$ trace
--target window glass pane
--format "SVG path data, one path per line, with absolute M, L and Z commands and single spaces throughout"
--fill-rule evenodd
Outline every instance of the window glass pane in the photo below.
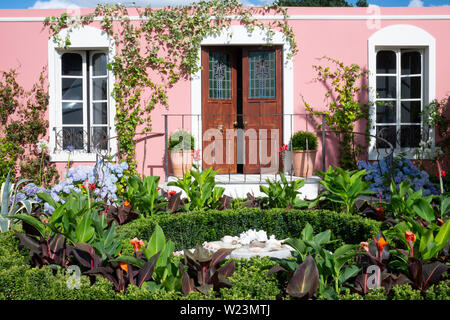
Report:
M 63 130 L 63 149 L 65 150 L 70 146 L 74 147 L 76 149 L 81 150 L 79 149 L 84 149 L 84 132 L 82 127 L 64 127 Z
M 225 53 L 214 52 L 210 52 L 209 59 L 209 97 L 212 99 L 231 99 L 231 68 L 230 55 Z
M 92 131 L 91 144 L 93 148 L 101 149 L 102 150 L 106 150 L 108 145 L 108 140 L 107 142 L 108 136 L 107 131 L 107 127 L 94 127 Z
M 265 51 L 261 52 L 249 52 L 249 98 L 271 98 L 275 97 L 275 51 Z
M 404 123 L 419 123 L 421 122 L 421 118 L 420 114 L 421 110 L 421 102 L 419 101 L 404 101 L 402 102 L 401 103 L 401 122 Z
M 400 139 L 401 148 L 402 147 L 406 148 L 411 147 L 418 147 L 421 139 L 421 129 L 420 125 L 411 125 L 409 126 L 401 126 Z
M 390 143 L 391 143 L 394 148 L 396 148 L 396 126 L 377 126 L 376 129 L 376 133 L 377 137 L 379 136 Z M 377 138 L 376 143 L 376 147 L 379 148 L 390 148 L 390 146 L 382 140 Z
M 82 76 L 82 58 L 80 54 L 74 53 L 64 53 L 62 56 L 62 75 L 78 76 Z
M 82 79 L 72 78 L 62 78 L 62 99 L 65 100 L 83 100 Z
M 396 123 L 396 102 L 394 101 L 383 101 L 385 102 L 379 101 L 381 102 L 377 102 L 376 118 L 376 122 L 379 123 Z
M 83 104 L 81 103 L 69 102 L 63 102 L 62 105 L 62 111 L 63 116 L 62 121 L 63 124 L 83 124 Z
M 377 54 L 377 73 L 380 74 L 395 74 L 396 72 L 396 53 L 393 51 L 379 51 Z
M 418 52 L 402 52 L 401 59 L 401 71 L 402 75 L 417 74 L 421 74 L 421 54 Z
M 401 80 L 401 99 L 421 98 L 421 78 L 420 76 L 418 77 L 403 77 Z
M 92 56 L 93 69 L 93 74 L 94 76 L 98 76 L 107 75 L 107 69 L 106 54 L 102 53 L 97 53 Z
M 107 104 L 106 102 L 104 103 L 93 103 L 93 123 L 96 124 L 107 124 Z
M 377 93 L 379 98 L 396 98 L 396 77 L 388 76 L 378 76 L 377 79 Z
M 97 79 L 92 79 L 93 87 L 93 100 L 106 100 L 107 98 L 107 78 L 99 78 Z

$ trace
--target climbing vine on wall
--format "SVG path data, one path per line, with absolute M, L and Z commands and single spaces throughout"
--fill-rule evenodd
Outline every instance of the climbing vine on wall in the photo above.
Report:
M 168 7 L 159 9 L 145 8 L 136 8 L 139 18 L 131 20 L 127 8 L 119 4 L 99 4 L 92 13 L 82 16 L 70 16 L 65 13 L 57 17 L 46 17 L 44 24 L 50 29 L 50 34 L 63 47 L 70 47 L 70 30 L 92 24 L 98 20 L 102 29 L 115 41 L 116 53 L 114 59 L 108 65 L 116 80 L 112 93 L 116 106 L 115 127 L 118 135 L 119 157 L 127 161 L 131 168 L 135 168 L 135 150 L 136 144 L 134 138 L 138 125 L 145 124 L 145 131 L 151 131 L 151 111 L 159 104 L 168 108 L 167 90 L 178 81 L 198 71 L 200 67 L 198 54 L 203 38 L 221 33 L 223 29 L 231 25 L 233 17 L 241 24 L 247 26 L 251 31 L 258 27 L 266 30 L 269 42 L 275 31 L 283 32 L 291 48 L 290 57 L 296 54 L 297 48 L 292 28 L 288 24 L 287 10 L 277 5 L 262 7 L 245 7 L 236 0 L 213 0 L 211 1 L 201 1 L 188 6 Z M 282 20 L 258 20 L 254 16 L 267 14 L 282 15 Z M 64 29 L 68 30 L 67 37 L 61 38 L 59 32 Z
M 48 150 L 39 150 L 38 141 L 47 135 L 48 121 L 43 119 L 42 114 L 45 114 L 48 104 L 48 92 L 45 85 L 45 71 L 41 72 L 38 83 L 37 81 L 28 92 L 17 81 L 18 72 L 12 68 L 11 70 L 1 72 L 0 77 L 0 183 L 3 182 L 9 171 L 16 175 L 18 174 L 25 179 L 30 179 L 37 184 L 46 186 L 59 178 L 54 164 L 50 163 L 49 158 Z
M 360 144 L 356 138 L 355 125 L 360 120 L 365 120 L 367 124 L 365 134 L 367 144 L 370 138 L 369 133 L 370 128 L 369 117 L 369 110 L 370 104 L 361 102 L 363 97 L 359 96 L 368 90 L 367 86 L 358 84 L 362 81 L 367 78 L 368 72 L 356 64 L 346 65 L 339 60 L 328 57 L 324 57 L 320 60 L 325 60 L 330 65 L 322 66 L 314 65 L 313 67 L 318 76 L 313 80 L 323 83 L 327 89 L 325 96 L 328 101 L 328 110 L 322 111 L 316 111 L 310 104 L 305 101 L 306 110 L 309 111 L 312 117 L 325 115 L 325 122 L 329 129 L 335 133 L 338 139 L 339 147 L 339 163 L 342 168 L 349 169 L 356 169 L 359 155 L 366 150 L 366 146 Z

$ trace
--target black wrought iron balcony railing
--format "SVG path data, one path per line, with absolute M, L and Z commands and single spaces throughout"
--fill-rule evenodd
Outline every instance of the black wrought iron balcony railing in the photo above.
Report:
M 319 170 L 326 171 L 326 156 L 336 152 L 338 145 L 327 145 L 327 137 L 329 133 L 340 134 L 328 128 L 324 114 L 318 123 L 313 121 L 309 114 L 220 114 L 216 115 L 206 114 L 164 114 L 164 120 L 165 149 L 164 164 L 166 182 L 172 173 L 169 167 L 170 163 L 169 144 L 170 135 L 179 130 L 188 131 L 194 137 L 195 145 L 195 154 L 202 158 L 196 163 L 200 168 L 211 167 L 215 170 L 220 169 L 219 174 L 222 183 L 242 183 L 263 182 L 267 176 L 264 172 L 274 174 L 276 180 L 278 172 L 283 172 L 289 180 L 298 179 L 294 174 L 292 156 L 292 152 L 287 160 L 279 155 L 285 151 L 278 148 L 287 143 L 288 150 L 292 150 L 292 146 L 288 145 L 297 130 L 314 132 L 320 141 L 321 155 Z M 368 135 L 377 142 L 387 146 L 388 153 L 379 154 L 379 158 L 391 156 L 394 150 L 392 144 L 383 137 Z M 272 163 L 268 172 L 263 160 L 267 157 L 267 153 L 272 153 Z M 260 130 L 277 131 L 279 136 L 274 137 L 267 133 L 262 134 Z M 250 171 L 245 169 L 250 158 L 256 159 Z M 275 140 L 275 147 L 264 148 L 260 146 L 266 146 Z M 354 134 L 367 136 L 367 133 L 353 132 Z M 236 173 L 242 176 L 241 180 L 236 180 Z M 306 150 L 308 150 L 308 139 L 305 139 Z M 251 148 L 252 139 L 257 147 Z M 238 161 L 235 167 L 232 159 Z M 307 168 L 310 173 L 313 168 Z M 223 161 L 218 163 L 218 158 Z M 224 179 L 227 175 L 229 179 Z
M 109 151 L 110 145 L 109 138 L 110 140 L 110 128 L 106 126 L 100 127 L 93 127 L 89 128 L 72 126 L 65 126 L 63 127 L 53 127 L 53 133 L 55 141 L 53 152 L 66 151 L 64 150 L 77 151 L 85 153 L 92 153 L 105 152 Z

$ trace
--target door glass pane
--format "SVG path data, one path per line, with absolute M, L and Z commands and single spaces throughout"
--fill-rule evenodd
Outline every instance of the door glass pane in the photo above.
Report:
M 82 76 L 82 56 L 76 53 L 64 53 L 62 56 L 62 75 L 75 76 Z
M 396 121 L 396 102 L 394 101 L 379 101 L 381 102 L 377 102 L 376 121 L 378 123 L 395 123 Z
M 230 55 L 225 53 L 215 52 L 210 52 L 209 57 L 209 97 L 212 99 L 231 99 L 231 68 Z
M 377 79 L 377 93 L 379 98 L 396 98 L 396 79 L 398 79 L 394 76 L 378 76 Z
M 395 74 L 396 72 L 396 55 L 394 51 L 379 51 L 377 54 L 377 73 L 380 74 Z
M 421 119 L 420 113 L 421 111 L 421 102 L 419 101 L 405 101 L 401 102 L 401 122 L 404 123 L 420 123 Z
M 93 87 L 93 100 L 106 100 L 107 98 L 107 78 L 98 78 L 96 79 L 92 79 Z
M 275 51 L 264 51 L 260 52 L 249 52 L 249 98 L 271 98 L 275 97 Z
M 418 147 L 421 139 L 421 129 L 420 125 L 409 125 L 407 126 L 401 126 L 400 137 L 400 141 L 401 147 L 407 148 L 410 147 Z
M 94 127 L 92 132 L 91 143 L 92 147 L 97 149 L 106 150 L 108 145 L 108 142 L 107 127 Z
M 421 55 L 419 52 L 415 51 L 416 52 L 402 52 L 401 59 L 401 71 L 402 75 L 419 74 L 421 74 Z
M 401 80 L 401 99 L 421 98 L 421 77 L 419 76 L 417 77 L 403 77 Z
M 62 123 L 65 124 L 83 124 L 83 104 L 81 103 L 69 102 L 63 102 L 62 105 L 63 116 L 62 117 Z
M 107 104 L 106 102 L 104 103 L 93 103 L 93 120 L 94 124 L 107 124 Z
M 83 149 L 84 149 L 84 135 L 83 128 L 81 127 L 64 127 L 63 130 L 63 149 L 66 150 L 69 146 L 73 147 L 78 150 Z
M 62 78 L 62 100 L 83 100 L 82 95 L 83 94 L 82 89 L 82 79 L 74 78 Z
M 376 131 L 376 135 L 391 143 L 394 148 L 396 147 L 396 126 L 377 126 Z M 376 147 L 379 148 L 390 148 L 390 146 L 382 140 L 377 138 L 376 143 Z
M 102 53 L 97 53 L 92 56 L 93 65 L 93 74 L 94 76 L 98 76 L 107 75 L 107 71 L 106 54 Z

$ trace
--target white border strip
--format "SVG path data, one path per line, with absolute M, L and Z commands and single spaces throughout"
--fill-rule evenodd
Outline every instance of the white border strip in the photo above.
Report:
M 287 20 L 373 20 L 375 15 L 292 15 L 287 18 Z M 377 15 L 376 18 L 380 20 L 450 20 L 450 15 Z M 0 17 L 0 22 L 43 22 L 46 17 Z M 255 15 L 251 17 L 258 20 L 282 20 L 285 18 L 280 15 Z M 146 19 L 138 16 L 130 16 L 130 20 L 135 21 Z M 103 17 L 95 17 L 93 21 L 99 21 L 103 20 Z M 239 19 L 239 16 L 227 16 L 226 18 Z M 210 19 L 214 19 L 213 15 Z

